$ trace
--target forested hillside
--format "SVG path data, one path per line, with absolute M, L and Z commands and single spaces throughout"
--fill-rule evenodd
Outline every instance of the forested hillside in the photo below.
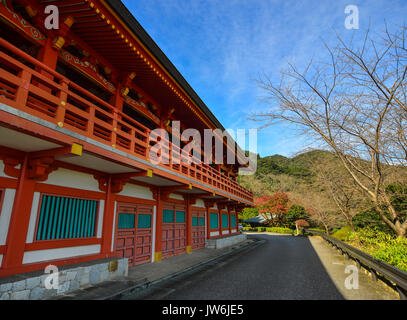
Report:
M 253 191 L 256 197 L 263 195 L 270 195 L 277 191 L 301 193 L 305 192 L 308 188 L 313 186 L 315 174 L 313 167 L 316 163 L 321 164 L 334 162 L 338 161 L 332 153 L 320 150 L 315 150 L 300 154 L 292 158 L 289 158 L 279 155 L 268 156 L 263 158 L 258 157 L 257 170 L 253 176 L 243 176 L 239 177 L 241 184 Z

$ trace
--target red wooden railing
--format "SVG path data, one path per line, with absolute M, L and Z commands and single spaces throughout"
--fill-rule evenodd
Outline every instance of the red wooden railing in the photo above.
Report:
M 149 148 L 156 142 L 150 141 L 150 134 L 155 134 L 149 129 L 132 118 L 119 111 L 112 105 L 104 101 L 24 52 L 15 47 L 4 39 L 0 38 L 0 101 L 15 108 L 68 129 L 146 160 L 155 160 L 149 158 Z M 252 202 L 253 194 L 233 180 L 225 176 L 205 163 L 186 163 L 182 160 L 189 156 L 178 147 L 167 140 L 169 157 L 166 163 L 160 165 L 180 174 Z M 181 156 L 173 155 L 172 150 L 177 150 Z

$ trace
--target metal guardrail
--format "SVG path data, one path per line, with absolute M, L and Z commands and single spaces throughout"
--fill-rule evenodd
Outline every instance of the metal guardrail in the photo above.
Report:
M 338 249 L 346 256 L 356 261 L 359 268 L 361 264 L 370 271 L 374 280 L 379 276 L 390 282 L 393 287 L 395 287 L 399 294 L 401 300 L 407 300 L 407 272 L 399 269 L 389 264 L 377 259 L 370 255 L 335 238 L 322 232 L 311 230 L 306 230 L 307 233 L 320 236 L 325 240 Z

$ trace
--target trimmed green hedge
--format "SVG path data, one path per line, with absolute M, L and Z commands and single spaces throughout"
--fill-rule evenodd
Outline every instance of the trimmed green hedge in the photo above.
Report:
M 325 233 L 325 230 L 324 229 L 316 228 L 307 228 L 307 230 L 319 231 L 320 232 Z
M 294 231 L 288 228 L 280 227 L 244 227 L 243 229 L 244 231 L 257 232 L 269 232 L 276 233 L 289 234 L 293 234 Z

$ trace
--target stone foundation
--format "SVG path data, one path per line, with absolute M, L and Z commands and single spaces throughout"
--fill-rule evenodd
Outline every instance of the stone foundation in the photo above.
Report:
M 226 247 L 231 246 L 246 240 L 248 235 L 244 234 L 238 234 L 236 235 L 232 235 L 232 236 L 214 239 L 208 239 L 206 242 L 206 248 L 215 249 L 220 249 Z
M 58 289 L 49 289 L 45 288 L 45 281 L 50 275 L 43 272 L 34 272 L 25 274 L 21 274 L 3 278 L 0 278 L 0 300 L 39 300 L 73 291 L 78 289 L 84 287 L 122 276 L 128 276 L 128 259 L 122 259 L 114 258 L 112 259 L 105 259 L 83 263 L 67 266 L 58 267 Z

